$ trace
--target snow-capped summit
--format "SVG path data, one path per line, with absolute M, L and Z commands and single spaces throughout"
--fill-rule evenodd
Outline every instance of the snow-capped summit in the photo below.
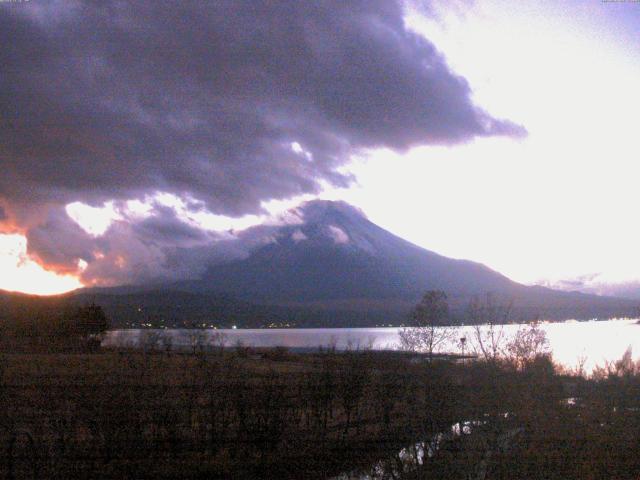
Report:
M 490 292 L 513 305 L 513 318 L 524 320 L 539 318 L 553 319 L 584 318 L 628 314 L 635 303 L 615 298 L 558 291 L 538 286 L 527 286 L 517 283 L 481 264 L 472 261 L 451 259 L 412 244 L 374 224 L 359 210 L 343 202 L 312 201 L 288 212 L 284 219 L 247 229 L 216 246 L 214 252 L 208 255 L 208 266 L 201 278 L 158 287 L 160 292 L 176 291 L 187 294 L 202 294 L 198 298 L 230 297 L 253 304 L 267 304 L 292 310 L 295 322 L 302 324 L 319 312 L 324 326 L 345 325 L 346 319 L 359 325 L 374 325 L 384 321 L 401 322 L 426 290 L 442 290 L 446 292 L 454 315 L 461 319 L 471 297 Z
M 361 211 L 343 202 L 313 201 L 299 206 L 293 213 L 300 221 L 276 225 L 255 227 L 239 234 L 238 240 L 245 245 L 246 257 L 212 266 L 199 284 L 201 289 L 213 290 L 265 301 L 284 301 L 291 302 L 354 299 L 397 299 L 414 300 L 427 289 L 440 289 L 464 295 L 513 288 L 514 282 L 482 265 L 473 262 L 450 259 L 412 244 L 371 223 Z

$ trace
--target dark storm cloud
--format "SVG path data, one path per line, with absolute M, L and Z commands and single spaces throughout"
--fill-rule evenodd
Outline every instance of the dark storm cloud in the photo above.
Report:
M 156 206 L 150 217 L 140 221 L 116 221 L 104 235 L 94 241 L 97 251 L 80 278 L 85 284 L 103 283 L 107 282 L 113 284 L 141 283 L 160 280 L 179 280 L 193 277 L 201 273 L 207 263 L 205 257 L 193 255 L 189 252 L 198 252 L 212 249 L 212 245 L 220 244 L 220 235 L 203 231 L 184 222 L 177 217 L 174 210 L 166 207 Z
M 115 221 L 103 235 L 93 237 L 82 229 L 68 216 L 63 208 L 51 209 L 46 221 L 29 230 L 28 251 L 49 267 L 60 272 L 74 272 L 78 270 L 78 259 L 86 261 L 88 266 L 79 276 L 86 285 L 141 283 L 160 280 L 180 280 L 194 277 L 203 272 L 210 263 L 217 263 L 227 258 L 236 258 L 246 255 L 246 251 L 232 237 L 203 231 L 179 219 L 173 209 L 156 205 L 148 217 L 138 221 L 123 219 Z
M 94 259 L 93 253 L 94 245 L 93 239 L 68 216 L 64 208 L 56 208 L 49 211 L 46 221 L 30 229 L 28 233 L 28 247 L 29 253 L 38 257 L 41 262 L 58 271 L 76 271 L 79 257 L 89 262 Z
M 404 29 L 401 5 L 391 0 L 260 2 L 256 0 L 95 2 L 51 1 L 0 3 L 0 198 L 21 230 L 27 230 L 30 251 L 51 267 L 71 270 L 81 257 L 90 263 L 84 275 L 88 281 L 123 281 L 166 273 L 182 259 L 195 257 L 186 250 L 209 256 L 203 244 L 213 239 L 162 210 L 143 222 L 117 222 L 104 237 L 92 238 L 65 216 L 63 205 L 74 200 L 97 205 L 106 200 L 140 198 L 158 191 L 171 192 L 187 200 L 195 208 L 233 216 L 260 210 L 260 201 L 318 191 L 323 180 L 335 185 L 347 185 L 351 179 L 337 171 L 355 150 L 385 147 L 402 151 L 417 145 L 452 144 L 487 135 L 522 136 L 524 129 L 508 121 L 495 120 L 472 103 L 467 81 L 451 72 L 442 56 L 429 41 Z M 290 148 L 296 141 L 304 151 Z
M 68 216 L 64 208 L 51 208 L 46 220 L 28 231 L 28 245 L 29 253 L 51 268 L 61 272 L 73 272 L 77 270 L 79 258 L 85 261 L 90 265 L 82 277 L 90 282 L 100 279 L 111 281 L 117 278 L 123 283 L 147 281 L 159 278 L 184 278 L 184 269 L 195 266 L 195 260 L 181 270 L 168 265 L 166 260 L 170 254 L 176 259 L 176 252 L 187 251 L 205 246 L 211 250 L 211 245 L 220 243 L 220 235 L 203 231 L 179 219 L 173 209 L 155 205 L 149 217 L 138 221 L 124 219 L 114 222 L 104 234 L 96 238 L 85 231 Z M 186 260 L 190 260 L 190 255 L 181 254 Z M 222 245 L 220 252 L 225 251 Z
M 201 229 L 190 225 L 179 219 L 176 215 L 175 210 L 167 207 L 156 207 L 154 215 L 139 222 L 132 224 L 133 232 L 139 237 L 160 245 L 179 245 L 200 244 L 214 239 Z
M 189 0 L 178 2 L 34 2 L 2 5 L 0 12 L 0 61 L 3 66 L 0 95 L 3 112 L 0 128 L 1 194 L 14 202 L 98 201 L 113 198 L 130 198 L 156 190 L 192 195 L 217 213 L 238 214 L 256 210 L 262 200 L 315 191 L 321 179 L 341 186 L 350 180 L 335 171 L 355 148 L 387 147 L 399 150 L 422 144 L 453 144 L 480 135 L 520 135 L 523 129 L 511 123 L 493 119 L 472 104 L 467 81 L 453 74 L 430 42 L 404 29 L 401 7 L 393 1 L 279 2 Z M 294 140 L 312 155 L 310 160 L 289 148 Z

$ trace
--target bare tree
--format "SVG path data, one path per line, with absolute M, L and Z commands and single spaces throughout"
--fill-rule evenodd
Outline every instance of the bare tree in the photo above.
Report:
M 401 349 L 410 351 L 427 353 L 431 362 L 433 356 L 440 348 L 454 337 L 456 330 L 449 325 L 449 309 L 445 292 L 432 290 L 426 292 L 421 300 L 411 313 L 411 326 L 403 329 L 399 332 Z
M 506 348 L 511 360 L 517 368 L 521 369 L 531 362 L 537 357 L 550 354 L 549 343 L 546 337 L 546 332 L 541 328 L 537 322 L 533 322 L 528 325 L 520 328 L 508 344 Z
M 215 351 L 219 354 L 223 353 L 225 346 L 227 342 L 227 336 L 225 333 L 216 330 L 209 335 L 210 342 L 213 346 Z
M 148 330 L 142 330 L 140 333 L 138 342 L 142 348 L 144 353 L 155 352 L 159 344 L 161 339 L 161 335 L 158 331 L 154 329 Z
M 632 347 L 630 345 L 621 358 L 615 361 L 606 361 L 604 367 L 600 366 L 595 367 L 592 373 L 593 378 L 601 381 L 607 379 L 627 377 L 628 378 L 636 376 L 640 373 L 640 362 L 635 362 L 633 359 Z
M 207 341 L 207 332 L 202 329 L 192 329 L 184 333 L 186 337 L 187 342 L 190 347 L 193 354 L 200 353 L 204 351 Z
M 167 332 L 164 332 L 164 335 L 162 335 L 161 341 L 163 348 L 165 352 L 168 356 L 172 354 L 171 353 L 173 348 L 173 339 L 172 335 Z
M 566 369 L 566 373 L 573 376 L 587 378 L 586 366 L 588 359 L 588 357 L 584 351 L 577 357 L 575 366 L 571 368 Z M 560 365 L 559 368 L 563 368 Z
M 495 362 L 505 354 L 505 339 L 504 324 L 508 323 L 511 312 L 512 306 L 511 302 L 507 303 L 502 303 L 497 301 L 493 294 L 488 293 L 483 297 L 477 296 L 472 299 L 467 308 L 467 322 L 473 325 L 473 347 L 477 354 L 489 362 Z

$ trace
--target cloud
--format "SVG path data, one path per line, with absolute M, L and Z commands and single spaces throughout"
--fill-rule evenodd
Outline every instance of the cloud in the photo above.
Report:
M 300 229 L 296 229 L 291 235 L 291 239 L 296 243 L 300 242 L 301 241 L 307 240 L 308 238 Z
M 8 216 L 6 212 L 2 206 L 0 206 L 0 222 L 2 222 L 6 220 L 8 220 Z
M 343 230 L 336 226 L 330 225 L 328 228 L 328 232 L 329 236 L 333 239 L 334 243 L 339 244 L 345 244 L 349 242 L 349 237 Z
M 158 2 L 146 0 L 135 2 L 35 2 L 0 5 L 0 61 L 3 66 L 0 93 L 3 115 L 0 119 L 0 195 L 28 228 L 29 246 L 40 258 L 62 263 L 74 246 L 84 255 L 86 239 L 71 228 L 72 246 L 66 245 L 60 217 L 51 220 L 45 210 L 59 211 L 59 207 L 78 200 L 91 205 L 138 198 L 160 191 L 198 200 L 211 212 L 233 216 L 260 211 L 261 202 L 318 192 L 323 183 L 346 187 L 352 179 L 339 170 L 354 152 L 382 147 L 403 151 L 417 145 L 454 144 L 489 135 L 521 136 L 525 130 L 512 122 L 495 119 L 472 103 L 469 84 L 449 69 L 444 58 L 428 40 L 404 29 L 402 6 L 393 0 L 301 2 L 258 2 L 254 0 Z M 148 235 L 141 230 L 157 228 L 151 222 L 130 229 L 135 235 Z M 196 232 L 182 231 L 160 233 L 199 236 Z M 54 238 L 43 238 L 42 231 L 56 231 Z M 56 238 L 62 251 L 54 253 Z
M 137 237 L 146 239 L 155 244 L 172 246 L 175 245 L 185 246 L 207 243 L 213 240 L 214 236 L 194 226 L 187 224 L 176 216 L 176 212 L 172 208 L 159 206 L 155 208 L 153 215 L 143 220 L 132 225 L 132 229 Z
M 341 185 L 349 180 L 335 170 L 354 148 L 388 147 L 401 150 L 426 143 L 456 143 L 481 135 L 518 133 L 519 126 L 493 119 L 472 104 L 468 83 L 451 72 L 433 44 L 404 29 L 401 8 L 393 1 L 363 2 L 209 2 L 197 1 L 159 3 L 147 1 L 125 4 L 114 2 L 4 6 L 0 30 L 4 71 L 1 96 L 5 114 L 2 129 L 3 194 L 19 198 L 34 197 L 45 200 L 108 199 L 114 196 L 134 197 L 154 189 L 191 194 L 219 213 L 237 214 L 257 209 L 261 200 L 318 190 L 320 178 Z M 294 141 L 313 155 L 313 162 L 302 162 L 289 145 Z
M 79 260 L 88 264 L 81 273 L 81 280 L 87 284 L 118 284 L 139 283 L 162 280 L 180 280 L 199 274 L 210 262 L 219 261 L 227 255 L 236 258 L 245 252 L 233 252 L 237 247 L 226 246 L 224 237 L 218 234 L 207 232 L 180 219 L 174 209 L 155 204 L 147 217 L 138 221 L 116 220 L 105 233 L 97 237 L 86 231 L 67 215 L 63 208 L 51 210 L 46 221 L 30 230 L 28 234 L 28 252 L 42 263 L 59 272 L 77 272 Z M 187 254 L 192 250 L 199 253 L 200 262 L 191 254 Z
M 47 220 L 28 231 L 28 253 L 36 258 L 43 264 L 56 271 L 68 273 L 76 271 L 78 266 L 78 260 L 83 259 L 88 262 L 93 261 L 95 245 L 91 236 L 69 217 L 63 208 L 50 209 Z

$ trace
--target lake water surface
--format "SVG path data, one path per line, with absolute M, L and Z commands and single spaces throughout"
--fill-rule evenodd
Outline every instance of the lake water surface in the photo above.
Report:
M 606 362 L 612 362 L 620 358 L 628 348 L 632 348 L 634 360 L 640 359 L 640 326 L 635 319 L 599 321 L 544 323 L 540 325 L 546 333 L 554 361 L 569 368 L 574 368 L 583 359 L 585 371 L 590 372 L 597 365 L 604 366 Z M 283 346 L 296 349 L 335 345 L 337 349 L 355 348 L 392 349 L 398 348 L 399 340 L 398 334 L 399 328 L 391 328 L 291 329 L 229 329 L 205 330 L 200 333 L 206 338 L 210 339 L 218 332 L 225 333 L 226 345 L 233 346 L 239 341 L 248 346 L 261 347 Z M 104 342 L 104 346 L 140 346 L 150 334 L 150 330 L 132 330 L 110 330 Z M 153 330 L 151 335 L 166 335 L 171 337 L 172 344 L 177 347 L 190 346 L 194 334 L 192 330 L 171 329 L 167 330 Z M 460 353 L 458 338 L 467 337 L 466 353 L 473 353 L 473 327 L 458 327 L 454 341 L 442 348 L 442 351 Z M 504 334 L 506 339 L 512 337 L 521 325 L 504 325 Z

